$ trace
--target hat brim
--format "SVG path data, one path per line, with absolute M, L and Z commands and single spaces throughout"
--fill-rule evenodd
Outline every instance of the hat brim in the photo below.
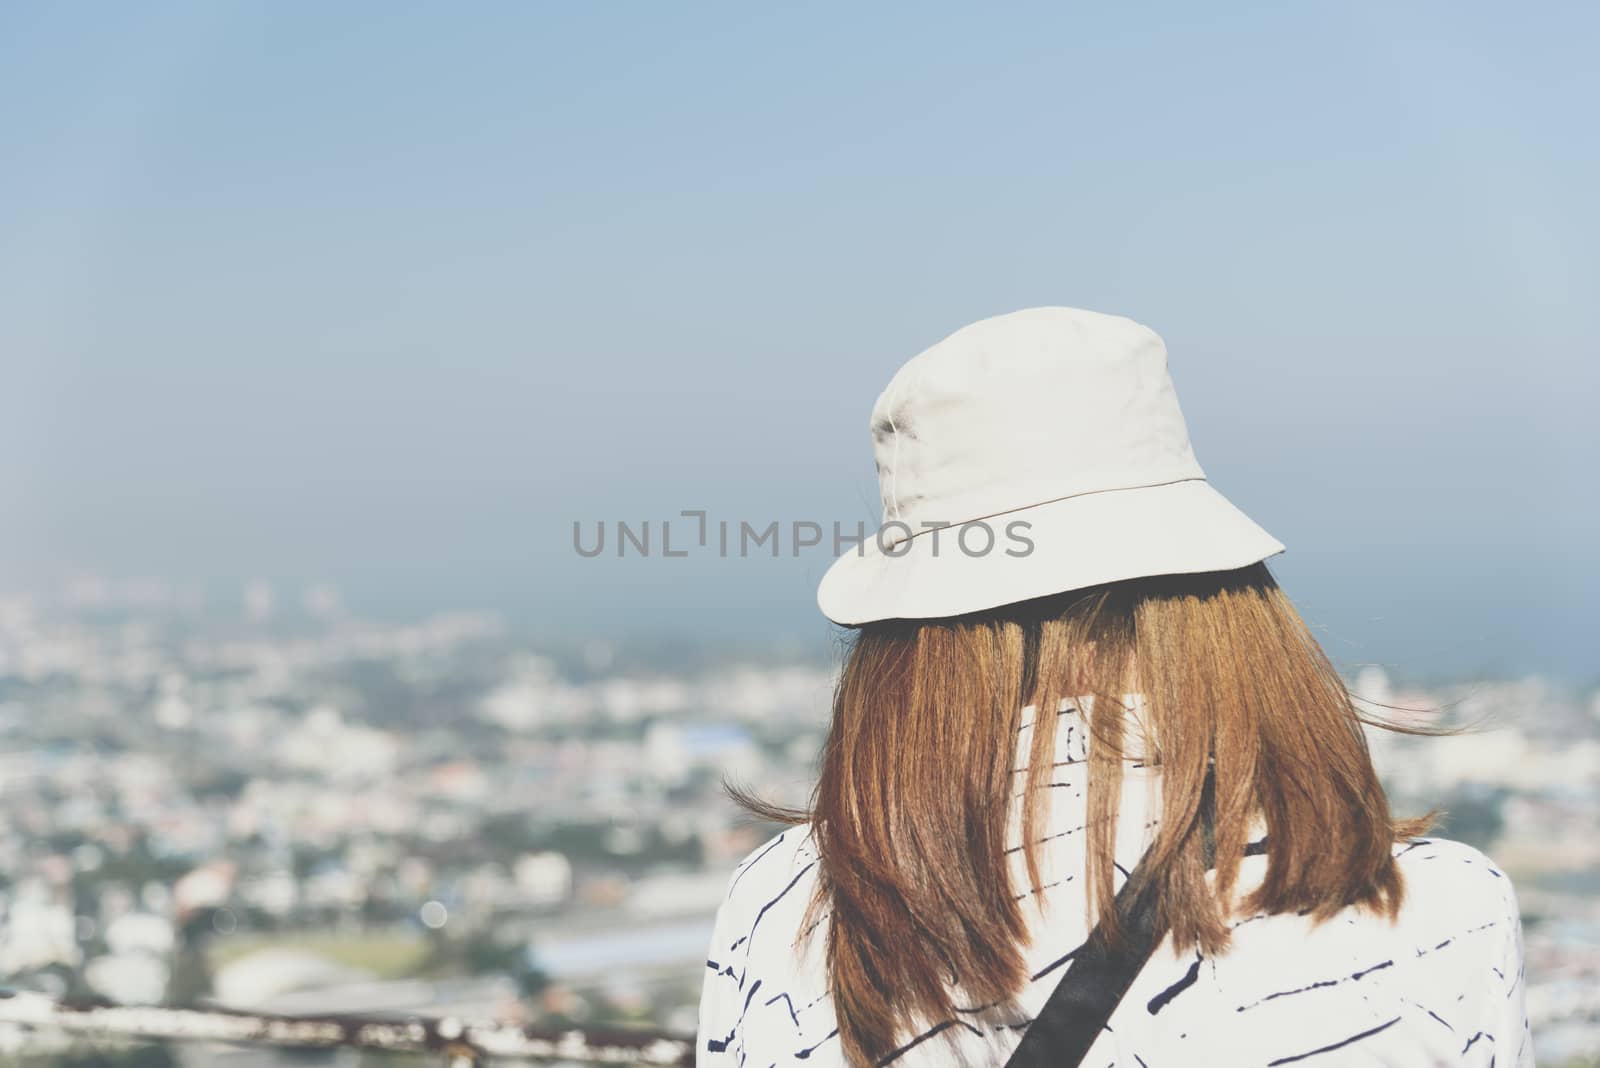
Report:
M 831 621 L 848 627 L 894 618 L 921 619 L 951 617 L 1115 581 L 1168 574 L 1190 574 L 1241 568 L 1283 552 L 1285 547 L 1201 478 L 1160 485 L 1083 494 L 1008 512 L 982 521 L 993 535 L 993 545 L 985 551 L 989 535 L 975 526 L 961 542 L 957 527 L 925 531 L 886 552 L 874 536 L 839 557 L 825 574 L 818 588 L 818 606 Z

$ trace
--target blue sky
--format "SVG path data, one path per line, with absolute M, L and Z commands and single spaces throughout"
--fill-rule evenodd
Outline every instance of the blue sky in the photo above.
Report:
M 1217 6 L 914 5 L 218 3 L 8 4 L 0 13 L 0 499 L 8 518 L 0 585 L 43 588 L 76 571 L 169 578 L 230 592 L 246 578 L 337 582 L 353 604 L 379 612 L 480 605 L 581 634 L 692 626 L 710 634 L 828 639 L 811 597 L 826 554 L 794 560 L 581 561 L 571 550 L 572 520 L 660 518 L 690 507 L 737 519 L 876 520 L 866 412 L 895 366 L 966 321 L 1035 304 L 1064 303 L 1134 316 L 1164 334 L 1199 457 L 1215 483 L 1290 547 L 1274 568 L 1339 659 L 1411 671 L 1546 670 L 1592 679 L 1600 531 L 1597 339 L 1596 13 L 1583 5 Z

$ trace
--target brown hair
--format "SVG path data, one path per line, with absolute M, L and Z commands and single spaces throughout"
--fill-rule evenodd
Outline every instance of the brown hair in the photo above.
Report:
M 950 619 L 885 621 L 859 627 L 845 657 L 810 811 L 784 810 L 735 791 L 736 798 L 763 818 L 812 825 L 823 871 L 811 913 L 832 909 L 827 940 L 829 982 L 843 1048 L 849 1063 L 872 1063 L 890 1051 L 915 1022 L 953 1018 L 952 980 L 969 1004 L 1008 1005 L 1028 979 L 1022 949 L 1029 933 L 1005 856 L 1014 792 L 1015 747 L 1025 705 L 1035 708 L 1022 811 L 1024 855 L 1031 886 L 1040 885 L 1038 840 L 1047 809 L 1057 710 L 1069 699 L 1091 697 L 1093 708 L 1118 708 L 1128 693 L 1144 694 L 1144 729 L 1161 769 L 1161 811 L 1147 866 L 1158 886 L 1158 910 L 1180 949 L 1225 950 L 1229 941 L 1228 912 L 1253 817 L 1264 817 L 1269 841 L 1265 879 L 1238 907 L 1251 912 L 1305 912 L 1321 920 L 1352 904 L 1394 916 L 1404 894 L 1391 843 L 1422 832 L 1428 819 L 1396 823 L 1372 766 L 1359 713 L 1344 683 L 1263 563 L 1233 571 L 1132 580 Z M 1090 721 L 1086 846 L 1090 915 L 1114 938 L 1113 850 L 1124 755 L 1122 715 L 1092 715 Z M 1207 887 L 1199 824 L 1202 789 L 1214 766 L 1216 890 Z

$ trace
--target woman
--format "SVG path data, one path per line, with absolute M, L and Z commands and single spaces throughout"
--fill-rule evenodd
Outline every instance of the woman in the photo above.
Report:
M 1089 1064 L 1094 1066 L 1532 1064 L 1523 1000 L 1521 933 L 1512 885 L 1480 852 L 1422 834 L 1427 821 L 1395 820 L 1374 773 L 1353 699 L 1262 561 L 1284 548 L 1211 488 L 1194 458 L 1157 335 L 1125 318 L 1043 307 L 965 327 L 905 365 L 879 399 L 871 422 L 885 518 L 878 536 L 834 562 L 818 592 L 825 615 L 856 630 L 839 680 L 814 803 L 803 813 L 745 800 L 757 813 L 794 824 L 737 866 L 716 922 L 701 1007 L 699 1064 L 728 1066 Z

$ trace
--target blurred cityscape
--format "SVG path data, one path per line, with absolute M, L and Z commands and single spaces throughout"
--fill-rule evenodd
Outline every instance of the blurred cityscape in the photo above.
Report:
M 443 615 L 405 626 L 355 618 L 329 587 L 290 592 L 254 582 L 222 608 L 154 583 L 119 585 L 84 579 L 58 594 L 0 597 L 0 984 L 61 997 L 102 997 L 121 1004 L 223 1005 L 267 1012 L 415 1012 L 551 1024 L 626 1025 L 692 1033 L 711 920 L 732 864 L 774 830 L 743 818 L 721 793 L 724 775 L 788 803 L 804 800 L 826 723 L 832 666 L 824 657 L 697 648 L 690 639 L 624 645 L 533 637 L 484 616 Z M 1600 692 L 1532 678 L 1418 685 L 1366 666 L 1350 680 L 1364 699 L 1418 712 L 1395 714 L 1474 729 L 1442 740 L 1374 733 L 1373 748 L 1400 813 L 1448 809 L 1442 833 L 1484 848 L 1516 879 L 1525 915 L 1530 1011 L 1541 1065 L 1600 1064 Z M 31 1066 L 397 1064 L 403 1059 L 207 1046 L 126 1046 L 0 1023 L 0 1061 Z

